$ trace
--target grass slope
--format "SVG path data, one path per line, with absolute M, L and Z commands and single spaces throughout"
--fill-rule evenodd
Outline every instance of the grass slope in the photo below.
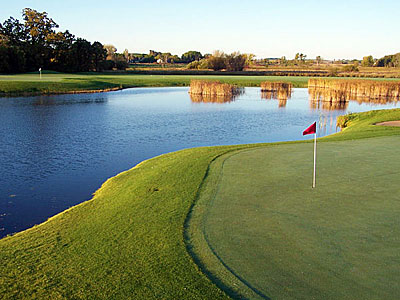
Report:
M 199 255 L 196 241 L 203 245 L 199 236 L 193 237 L 193 222 L 196 218 L 196 210 L 191 210 L 199 196 L 198 191 L 213 190 L 204 178 L 211 179 L 218 168 L 210 168 L 210 164 L 219 163 L 218 157 L 231 154 L 235 151 L 261 145 L 249 145 L 190 149 L 161 156 L 147 161 L 107 181 L 95 194 L 93 199 L 72 208 L 31 229 L 0 240 L 0 294 L 2 299 L 204 299 L 221 299 L 242 294 L 242 290 L 226 282 L 225 277 L 208 269 L 203 258 Z M 351 126 L 342 134 L 330 139 L 356 138 L 368 131 L 367 136 L 372 137 L 375 133 L 367 123 L 357 130 L 357 125 Z M 369 115 L 375 121 L 385 121 L 396 117 L 400 120 L 400 109 L 383 112 L 374 112 Z M 399 128 L 377 128 L 377 133 L 383 135 L 399 134 Z M 298 143 L 303 147 L 310 144 Z M 359 122 L 364 122 L 361 114 Z M 204 270 L 210 277 L 204 276 Z
M 281 144 L 230 153 L 215 160 L 191 215 L 189 235 L 194 256 L 202 269 L 232 296 L 255 299 L 396 299 L 400 293 L 400 270 L 399 265 L 400 229 L 398 220 L 400 209 L 398 189 L 400 163 L 398 158 L 400 128 L 371 125 L 382 119 L 400 119 L 400 110 L 386 110 L 351 115 L 350 126 L 344 132 L 322 139 L 318 146 L 318 174 L 317 189 L 311 189 L 312 155 L 312 145 L 307 143 Z
M 270 80 L 273 81 L 287 81 L 293 83 L 294 87 L 307 87 L 308 77 L 290 77 L 268 76 L 211 76 L 205 75 L 201 76 L 189 75 L 121 75 L 99 74 L 95 73 L 91 74 L 70 74 L 53 73 L 49 74 L 44 74 L 41 80 L 37 74 L 7 75 L 0 75 L 0 95 L 7 96 L 30 94 L 47 94 L 90 91 L 97 91 L 120 88 L 139 87 L 189 86 L 191 79 L 218 80 L 222 82 L 234 84 L 241 86 L 259 86 L 262 81 Z

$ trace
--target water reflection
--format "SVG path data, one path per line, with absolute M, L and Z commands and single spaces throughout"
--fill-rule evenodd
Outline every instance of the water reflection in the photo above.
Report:
M 262 82 L 261 85 L 261 98 L 263 99 L 272 100 L 270 99 L 278 100 L 278 104 L 279 108 L 284 108 L 287 104 L 287 100 L 291 98 L 292 90 L 292 86 L 290 83 L 278 82 L 270 82 L 266 81 L 268 82 Z
M 287 103 L 287 100 L 290 99 L 290 95 L 285 92 L 279 91 L 262 91 L 261 93 L 261 97 L 262 99 L 271 100 L 278 100 L 278 107 L 282 108 L 286 107 Z
M 191 101 L 197 103 L 229 103 L 235 101 L 237 98 L 245 93 L 243 88 L 239 88 L 235 93 L 235 94 L 224 95 L 206 94 L 199 94 L 189 93 Z
M 91 103 L 103 104 L 107 102 L 107 98 L 102 95 L 97 96 L 99 97 L 94 97 L 90 98 L 86 95 L 76 99 L 73 101 L 71 101 L 71 97 L 68 95 L 62 95 L 56 96 L 52 95 L 54 96 L 38 96 L 33 99 L 35 99 L 32 104 L 32 105 L 37 106 L 52 106 L 61 105 L 84 104 L 93 104 Z

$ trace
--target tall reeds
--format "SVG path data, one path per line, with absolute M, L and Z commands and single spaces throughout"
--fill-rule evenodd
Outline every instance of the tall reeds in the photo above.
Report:
M 189 92 L 192 102 L 210 102 L 221 103 L 230 102 L 234 100 L 238 96 L 243 93 L 244 89 L 231 84 L 223 83 L 216 81 L 196 80 L 192 80 L 190 86 Z
M 285 107 L 288 99 L 290 99 L 292 91 L 292 85 L 291 83 L 281 82 L 271 82 L 267 81 L 261 83 L 261 97 L 264 99 L 275 99 L 279 100 L 279 107 Z
M 223 83 L 217 81 L 195 80 L 191 80 L 190 86 L 189 93 L 193 95 L 214 96 L 233 96 L 241 94 L 242 89 L 236 86 L 231 84 Z
M 355 100 L 361 103 L 366 102 L 385 103 L 400 100 L 400 82 L 396 81 L 386 81 L 364 80 L 334 80 L 318 78 L 313 78 L 308 80 L 308 86 L 310 98 L 316 101 L 343 102 L 351 100 Z

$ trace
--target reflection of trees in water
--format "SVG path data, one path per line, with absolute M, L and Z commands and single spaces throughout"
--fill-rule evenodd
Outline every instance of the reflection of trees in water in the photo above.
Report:
M 193 94 L 189 94 L 192 102 L 201 103 L 227 103 L 232 102 L 239 96 L 237 95 L 225 95 L 227 96 L 219 95 L 209 95 Z
M 102 104 L 107 102 L 108 101 L 107 97 L 103 96 L 95 96 L 97 97 L 89 96 L 81 96 L 81 98 L 76 97 L 76 95 L 72 95 L 66 94 L 68 95 L 57 95 L 55 96 L 47 95 L 35 97 L 35 101 L 32 104 L 35 106 L 52 106 L 61 105 L 84 104 Z

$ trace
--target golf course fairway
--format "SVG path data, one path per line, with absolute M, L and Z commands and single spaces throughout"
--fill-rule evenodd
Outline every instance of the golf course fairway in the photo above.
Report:
M 260 299 L 397 299 L 400 292 L 400 202 L 398 188 L 400 177 L 400 128 L 372 125 L 379 122 L 400 120 L 400 109 L 353 114 L 346 118 L 347 128 L 340 133 L 320 139 L 318 143 L 317 187 L 311 190 L 313 145 L 310 141 L 300 142 L 196 148 L 184 150 L 156 157 L 110 179 L 97 191 L 92 199 L 53 217 L 40 225 L 0 240 L 0 295 L 2 299 L 226 299 L 230 297 Z

